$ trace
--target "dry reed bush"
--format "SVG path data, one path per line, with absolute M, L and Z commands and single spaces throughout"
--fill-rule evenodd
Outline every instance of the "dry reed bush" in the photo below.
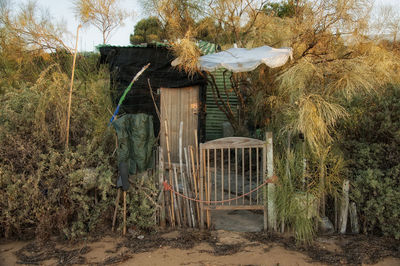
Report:
M 97 56 L 78 59 L 72 101 L 70 145 L 68 152 L 64 151 L 67 92 L 69 88 L 69 75 L 62 71 L 60 64 L 51 64 L 41 73 L 33 86 L 8 88 L 5 94 L 0 96 L 0 191 L 0 235 L 6 237 L 31 238 L 35 237 L 44 240 L 53 235 L 66 239 L 75 239 L 101 233 L 110 228 L 112 214 L 116 193 L 114 187 L 116 172 L 116 162 L 112 156 L 115 146 L 114 131 L 107 126 L 111 108 L 109 81 L 109 74 L 105 68 L 96 69 Z M 140 189 L 133 189 L 129 193 L 128 203 L 130 207 L 128 214 L 128 226 L 135 226 L 139 229 L 150 229 L 154 224 L 154 207 L 150 202 L 154 194 L 152 183 L 150 178 L 142 183 Z
M 185 36 L 188 30 L 193 29 L 196 21 L 202 17 L 202 13 L 204 10 L 204 6 L 207 1 L 203 0 L 198 1 L 192 0 L 142 0 L 141 2 L 142 6 L 146 13 L 149 13 L 158 17 L 162 22 L 168 38 L 169 40 L 174 41 Z
M 343 118 L 346 114 L 345 110 L 342 106 L 330 102 L 318 95 L 309 94 L 309 95 L 299 98 L 298 106 L 298 110 L 295 111 L 296 116 L 291 118 L 287 128 L 295 131 L 296 132 L 302 132 L 313 151 L 319 154 L 324 150 L 322 147 L 327 147 L 332 141 L 331 133 L 333 130 L 336 122 L 339 118 Z
M 249 41 L 246 45 L 247 48 L 258 47 L 258 46 L 267 45 L 273 47 L 288 47 L 292 44 L 291 40 L 294 36 L 292 30 L 294 22 L 295 23 L 294 19 L 289 18 L 285 19 L 270 16 L 264 13 L 258 14 L 258 16 L 250 32 Z
M 196 73 L 200 71 L 198 67 L 198 60 L 201 54 L 195 42 L 191 40 L 190 31 L 188 31 L 185 37 L 179 41 L 173 44 L 172 48 L 180 63 L 176 66 L 179 70 L 184 71 L 190 76 L 192 76 Z

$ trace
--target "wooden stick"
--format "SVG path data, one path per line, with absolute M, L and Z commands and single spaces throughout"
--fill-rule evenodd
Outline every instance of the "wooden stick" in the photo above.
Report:
M 238 194 L 238 155 L 237 157 L 238 151 L 236 147 L 235 149 L 235 186 L 236 194 L 235 192 L 236 201 L 236 205 L 238 205 L 238 198 L 237 200 Z
M 205 150 L 202 150 L 203 163 L 202 168 L 203 168 L 202 175 L 205 176 L 206 161 L 205 157 L 206 155 Z M 207 212 L 207 227 L 210 228 L 211 226 L 211 215 L 208 209 Z
M 204 206 L 202 202 L 200 204 L 200 229 L 204 229 L 204 214 L 203 209 L 204 211 Z M 204 200 L 203 189 L 203 176 L 204 176 L 201 170 L 203 169 L 200 169 L 200 190 L 199 188 L 200 194 L 200 199 L 203 200 Z M 204 160 L 203 158 L 202 160 Z
M 256 187 L 260 186 L 259 185 L 259 149 L 257 146 L 256 151 L 256 177 L 257 175 Z M 257 190 L 256 201 L 257 206 L 259 203 L 259 190 Z
M 342 193 L 342 197 L 340 210 L 339 225 L 339 232 L 342 234 L 346 233 L 347 223 L 348 218 L 349 200 L 349 180 L 344 180 L 343 184 Z
M 223 149 L 221 149 L 221 200 L 224 200 L 224 162 Z M 223 202 L 222 205 L 224 205 Z
M 191 176 L 190 165 L 191 167 L 189 160 L 188 152 L 187 147 L 185 147 L 183 148 L 184 152 L 185 161 L 186 169 L 186 174 L 188 177 L 187 181 L 188 183 L 189 188 L 190 190 L 193 186 L 192 187 L 192 182 L 191 178 L 188 178 Z
M 185 182 L 184 180 L 185 178 L 183 166 L 183 121 L 180 122 L 179 137 L 179 156 L 180 174 L 182 182 L 183 190 L 183 191 L 185 195 L 188 195 L 186 188 Z M 187 221 L 190 228 L 192 226 L 191 221 L 190 208 L 188 199 L 185 200 L 186 204 L 186 213 Z
M 217 153 L 215 148 L 214 150 L 214 183 L 215 181 L 214 186 L 214 201 L 217 201 L 218 200 L 217 195 Z
M 181 198 L 175 195 L 176 199 L 175 203 L 175 208 L 177 211 L 177 215 L 176 219 L 178 223 L 178 226 L 181 227 L 183 222 L 182 211 L 182 205 Z M 177 171 L 176 166 L 174 163 L 173 168 L 175 184 L 175 190 L 178 191 L 179 191 L 179 189 L 177 177 Z
M 124 203 L 123 208 L 123 234 L 125 237 L 126 233 L 126 191 L 123 191 L 123 205 Z
M 169 181 L 171 186 L 173 184 L 171 160 L 170 155 L 169 140 L 168 135 L 169 137 L 168 130 L 168 124 L 166 119 L 165 122 L 165 133 L 167 152 L 168 163 L 169 173 Z M 175 218 L 174 209 L 175 211 L 174 202 L 174 196 L 172 191 L 170 191 L 171 211 L 171 224 L 173 228 L 175 225 Z
M 194 131 L 195 136 L 195 140 L 196 154 L 197 171 L 201 170 L 200 169 L 199 164 L 199 144 L 197 130 L 196 128 Z
M 114 232 L 115 228 L 116 219 L 118 206 L 119 205 L 120 193 L 120 188 L 118 188 L 117 191 L 117 195 L 115 203 L 115 208 L 113 217 L 112 226 L 112 232 Z
M 206 181 L 205 190 L 205 195 L 208 201 L 211 201 L 211 193 L 212 189 L 211 184 L 210 162 L 210 151 L 211 150 L 207 149 L 207 155 L 206 154 L 205 150 L 204 152 L 204 156 L 208 156 L 207 157 L 207 161 L 206 159 L 204 163 L 204 168 L 206 168 L 207 168 L 207 172 L 206 169 L 204 171 L 204 176 L 206 177 L 204 180 L 205 183 Z M 207 224 L 210 224 L 210 212 L 207 208 L 206 214 Z M 206 176 L 207 174 L 207 178 Z M 207 205 L 209 205 L 208 203 Z
M 162 147 L 159 147 L 159 187 L 161 191 L 161 200 L 160 219 L 160 223 L 161 227 L 165 228 L 166 226 L 166 221 L 165 202 L 165 192 L 163 191 L 164 173 L 164 164 L 163 151 Z
M 196 172 L 194 158 L 193 151 L 193 147 L 190 147 L 191 159 L 192 164 L 193 180 L 196 199 L 198 196 L 198 194 Z M 197 201 L 196 206 L 197 210 L 198 222 L 200 225 L 200 213 L 199 204 Z
M 334 198 L 334 225 L 335 232 L 339 231 L 338 230 L 338 202 L 337 195 L 335 195 Z
M 267 199 L 268 195 L 267 187 L 265 185 L 263 188 L 263 199 L 262 199 L 264 207 L 264 231 L 267 231 L 268 229 L 268 203 Z M 268 147 L 267 140 L 266 138 L 266 143 L 264 144 L 262 152 L 263 152 L 262 157 L 262 179 L 263 183 L 268 177 L 267 176 L 267 149 Z
M 267 185 L 268 193 L 268 224 L 275 232 L 277 229 L 276 209 L 275 198 L 275 184 L 270 183 Z M 273 141 L 272 132 L 267 132 L 266 136 L 267 142 L 267 166 L 268 178 L 272 178 L 274 174 L 273 155 Z
M 231 151 L 229 147 L 228 149 L 228 195 L 230 201 L 231 198 L 231 160 L 230 151 Z M 231 205 L 231 200 L 230 202 L 229 200 L 229 205 Z
M 186 188 L 189 197 L 193 198 L 193 190 L 190 183 L 192 179 L 189 177 L 191 176 L 190 165 L 187 148 L 185 146 L 184 148 L 184 153 L 185 157 L 187 178 L 185 180 Z M 195 215 L 195 211 L 193 205 L 195 205 L 195 203 L 191 201 L 189 201 L 188 200 L 191 217 L 192 226 L 193 228 L 196 227 L 195 222 L 196 222 Z
M 245 194 L 245 186 L 244 182 L 245 178 L 245 150 L 244 148 L 241 149 L 242 153 L 242 195 Z M 242 198 L 242 203 L 245 204 L 245 197 Z
M 147 79 L 149 90 L 150 90 L 150 94 L 152 98 L 156 113 L 159 119 L 160 122 L 161 120 L 161 115 L 157 105 L 154 97 L 152 88 L 150 83 L 150 79 L 149 78 Z
M 193 212 L 191 206 L 191 201 L 187 199 L 186 200 L 186 209 L 187 213 L 188 225 L 189 227 L 193 227 L 194 220 L 193 216 Z M 189 192 L 188 185 L 186 178 L 186 176 L 183 171 L 181 177 L 182 178 L 182 182 L 184 190 L 184 194 L 188 196 L 190 196 Z
M 249 191 L 253 190 L 252 189 L 252 148 L 249 148 Z M 249 196 L 250 204 L 251 206 L 252 204 L 252 196 L 251 192 Z
M 73 59 L 72 71 L 71 76 L 71 80 L 69 94 L 68 106 L 67 113 L 67 120 L 66 133 L 66 137 L 65 150 L 68 150 L 69 142 L 69 136 L 70 122 L 70 118 L 72 99 L 72 92 L 74 80 L 74 76 L 76 60 L 78 44 L 79 35 L 79 31 L 82 26 L 80 23 L 77 28 L 77 33 L 76 40 L 75 51 Z

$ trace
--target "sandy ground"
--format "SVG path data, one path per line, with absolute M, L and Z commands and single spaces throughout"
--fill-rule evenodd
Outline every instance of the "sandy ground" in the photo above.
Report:
M 60 244 L 52 241 L 39 245 L 34 242 L 3 242 L 0 246 L 0 265 L 22 265 L 27 262 L 39 265 L 79 264 L 90 265 L 159 265 L 312 265 L 343 264 L 354 265 L 342 257 L 326 257 L 327 254 L 335 254 L 343 252 L 337 238 L 318 238 L 314 245 L 318 248 L 310 253 L 294 250 L 281 239 L 275 240 L 254 235 L 250 237 L 244 233 L 231 232 L 219 230 L 200 235 L 192 232 L 176 231 L 155 235 L 132 235 L 126 238 L 107 236 L 92 242 L 75 244 L 67 243 Z M 386 252 L 377 254 L 380 258 L 376 265 L 400 265 L 400 260 L 397 253 L 393 256 Z M 325 257 L 315 257 L 315 252 L 322 254 Z

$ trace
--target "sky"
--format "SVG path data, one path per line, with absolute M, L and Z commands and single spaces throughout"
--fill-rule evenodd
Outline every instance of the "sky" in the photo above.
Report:
M 72 9 L 72 0 L 37 0 L 38 5 L 44 8 L 48 9 L 49 13 L 58 21 L 63 21 L 67 28 L 67 30 L 73 34 L 66 43 L 71 47 L 75 47 L 75 41 L 73 37 L 76 33 L 76 29 L 79 23 Z M 132 32 L 133 34 L 134 25 L 141 19 L 147 17 L 147 14 L 142 14 L 138 0 L 120 0 L 122 8 L 133 15 L 126 20 L 124 25 L 114 32 L 110 39 L 109 44 L 122 46 L 129 45 L 129 37 Z M 95 50 L 95 46 L 102 43 L 102 37 L 100 32 L 95 28 L 91 26 L 85 26 L 79 33 L 78 51 L 91 51 Z M 400 9 L 400 0 L 375 0 L 375 6 L 386 5 L 391 5 Z M 17 4 L 27 2 L 27 0 L 14 0 Z
M 38 5 L 47 9 L 52 16 L 58 21 L 62 20 L 66 25 L 67 29 L 72 35 L 66 43 L 71 47 L 75 47 L 75 40 L 74 38 L 79 22 L 74 13 L 73 10 L 72 0 L 36 0 Z M 138 21 L 147 16 L 143 16 L 140 11 L 140 6 L 137 0 L 120 0 L 121 6 L 125 11 L 129 12 L 132 16 L 125 21 L 125 25 L 116 30 L 111 37 L 108 43 L 115 45 L 129 45 L 129 37 L 131 33 L 133 33 L 134 26 Z M 92 26 L 84 26 L 80 31 L 79 35 L 78 48 L 79 51 L 93 51 L 97 45 L 102 43 L 102 37 L 101 32 Z M 26 3 L 28 0 L 18 0 L 19 3 Z

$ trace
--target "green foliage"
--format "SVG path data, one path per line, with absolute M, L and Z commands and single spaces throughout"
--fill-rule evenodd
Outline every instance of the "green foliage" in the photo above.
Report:
M 301 190 L 303 175 L 302 161 L 301 154 L 292 151 L 286 158 L 280 157 L 275 158 L 276 173 L 279 177 L 279 182 L 276 188 L 276 197 L 277 211 L 279 224 L 285 223 L 285 226 L 294 230 L 296 241 L 303 244 L 309 244 L 312 240 L 315 233 L 314 222 L 313 218 L 317 219 L 315 209 L 316 197 L 313 193 L 312 189 L 309 189 L 305 192 L 300 192 Z
M 0 236 L 26 238 L 36 237 L 45 239 L 54 234 L 69 239 L 77 238 L 100 232 L 110 228 L 116 193 L 114 187 L 116 172 L 116 164 L 112 155 L 115 144 L 113 129 L 107 127 L 111 106 L 109 83 L 106 69 L 95 67 L 99 56 L 92 54 L 78 56 L 72 103 L 70 134 L 70 146 L 68 151 L 64 150 L 66 126 L 66 110 L 70 80 L 69 73 L 62 69 L 68 69 L 69 58 L 61 56 L 56 59 L 48 61 L 48 65 L 38 76 L 34 75 L 26 78 L 38 77 L 35 82 L 20 80 L 20 86 L 14 88 L 6 87 L 4 94 L 0 96 L 0 191 Z M 132 190 L 127 193 L 133 200 L 128 200 L 129 208 L 128 217 L 136 217 L 128 220 L 128 226 L 136 226 L 140 229 L 147 229 L 154 224 L 153 214 L 156 210 L 148 201 L 143 191 L 147 192 L 149 198 L 155 197 L 150 180 L 143 185 L 143 190 Z
M 161 22 L 158 18 L 154 17 L 148 17 L 150 18 L 140 20 L 135 26 L 134 29 L 134 34 L 130 34 L 130 43 L 132 44 L 149 43 L 155 41 L 162 41 L 164 35 L 162 26 Z
M 158 190 L 155 186 L 154 176 L 149 176 L 145 175 L 135 179 L 135 181 L 130 188 L 131 192 L 127 194 L 127 204 L 128 210 L 127 223 L 135 226 L 144 230 L 149 230 L 153 228 L 156 224 L 156 210 L 157 206 L 155 202 L 157 195 Z M 122 221 L 122 214 L 120 211 L 120 221 Z M 122 230 L 122 222 L 120 228 Z
M 350 103 L 351 117 L 348 121 L 341 122 L 342 146 L 348 161 L 347 175 L 351 182 L 351 199 L 356 202 L 364 232 L 375 233 L 380 233 L 384 235 L 400 238 L 400 226 L 399 222 L 400 216 L 400 104 L 400 88 L 389 88 L 385 94 L 381 97 L 358 98 Z
M 266 13 L 271 16 L 276 16 L 281 18 L 286 17 L 292 17 L 295 15 L 296 9 L 295 1 L 293 0 L 286 0 L 281 2 L 273 3 L 269 3 L 265 4 L 263 8 Z

